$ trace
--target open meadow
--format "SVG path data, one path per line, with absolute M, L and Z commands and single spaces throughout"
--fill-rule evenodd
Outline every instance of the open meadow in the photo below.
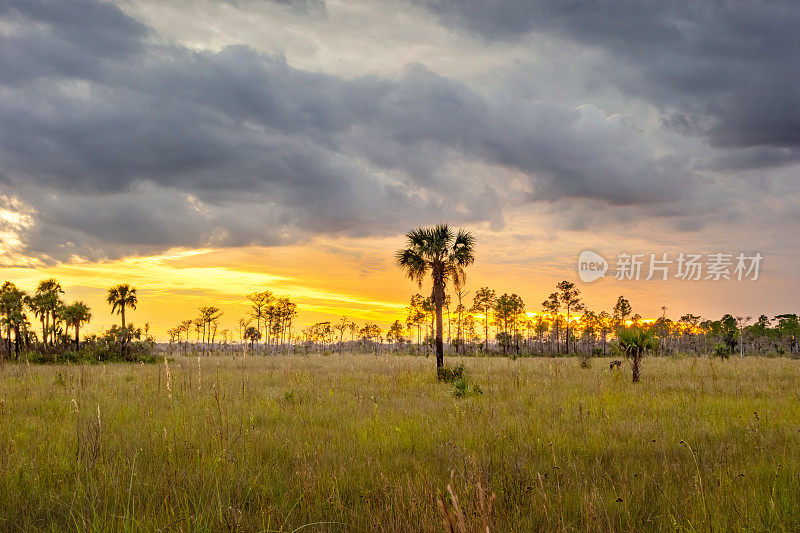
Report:
M 800 366 L 794 359 L 645 358 L 641 384 L 631 385 L 628 365 L 610 373 L 607 359 L 598 359 L 586 370 L 573 358 L 465 358 L 470 387 L 459 397 L 453 385 L 437 382 L 430 357 L 346 355 L 196 359 L 178 356 L 167 363 L 42 366 L 6 363 L 0 372 L 0 530 L 185 531 L 211 530 L 280 531 L 444 531 L 446 513 L 455 529 L 504 531 L 565 530 L 797 531 L 800 521 Z

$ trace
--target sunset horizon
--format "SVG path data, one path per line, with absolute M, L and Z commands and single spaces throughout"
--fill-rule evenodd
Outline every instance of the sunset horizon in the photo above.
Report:
M 140 303 L 129 319 L 140 327 L 148 322 L 152 336 L 161 342 L 169 340 L 168 330 L 183 320 L 196 318 L 200 306 L 217 305 L 224 311 L 220 328 L 236 332 L 239 320 L 251 315 L 247 294 L 267 289 L 278 296 L 288 296 L 299 305 L 294 334 L 316 322 L 334 322 L 344 316 L 359 323 L 376 323 L 385 328 L 396 320 L 404 321 L 410 297 L 414 294 L 430 295 L 430 284 L 420 288 L 398 271 L 392 253 L 402 242 L 403 235 L 383 239 L 381 249 L 372 242 L 367 246 L 354 240 L 316 242 L 310 245 L 275 248 L 248 247 L 231 249 L 167 250 L 162 254 L 96 262 L 76 261 L 57 265 L 19 268 L 2 267 L 3 276 L 31 294 L 42 279 L 55 278 L 63 284 L 65 301 L 85 300 L 94 311 L 92 322 L 85 332 L 99 334 L 119 321 L 105 301 L 108 288 L 118 283 L 129 283 L 138 289 Z M 490 287 L 498 293 L 516 293 L 522 297 L 529 315 L 543 312 L 542 303 L 562 279 L 573 281 L 582 291 L 588 309 L 598 312 L 611 310 L 618 296 L 622 295 L 631 301 L 634 312 L 649 320 L 664 316 L 675 321 L 689 313 L 701 316 L 703 320 L 719 320 L 724 314 L 755 317 L 766 314 L 769 318 L 794 311 L 792 301 L 753 302 L 747 290 L 760 291 L 768 284 L 769 268 L 761 264 L 760 280 L 646 280 L 646 263 L 640 280 L 616 280 L 612 270 L 603 279 L 583 283 L 578 276 L 578 256 L 582 250 L 547 265 L 537 262 L 537 266 L 515 265 L 510 275 L 508 263 L 495 263 L 481 254 L 481 240 L 478 236 L 476 264 L 468 270 L 465 288 L 470 297 L 480 287 Z M 272 266 L 262 265 L 262 258 L 271 258 Z M 369 254 L 367 265 L 360 260 Z M 238 333 L 229 340 L 239 340 Z

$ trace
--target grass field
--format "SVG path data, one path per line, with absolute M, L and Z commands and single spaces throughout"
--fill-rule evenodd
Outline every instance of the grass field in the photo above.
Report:
M 0 371 L 0 530 L 195 531 L 201 530 L 298 531 L 444 531 L 446 526 L 437 498 L 456 525 L 469 530 L 565 530 L 797 531 L 800 527 L 800 361 L 785 359 L 645 359 L 641 384 L 632 386 L 628 367 L 610 374 L 607 360 L 595 360 L 589 369 L 580 369 L 576 359 L 465 359 L 470 378 L 484 393 L 455 397 L 453 385 L 436 383 L 432 358 L 321 355 L 240 359 L 175 358 L 167 365 L 35 366 L 6 364 Z

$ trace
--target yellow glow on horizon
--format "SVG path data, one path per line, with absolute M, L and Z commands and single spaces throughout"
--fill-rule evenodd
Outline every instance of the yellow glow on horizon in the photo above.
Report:
M 402 236 L 391 235 L 384 237 L 319 237 L 303 243 L 273 247 L 203 248 L 178 248 L 148 255 L 130 256 L 116 260 L 94 261 L 78 258 L 66 263 L 45 266 L 38 258 L 13 255 L 13 250 L 2 258 L 16 266 L 0 267 L 0 278 L 13 282 L 30 293 L 43 278 L 56 277 L 66 290 L 65 301 L 84 300 L 92 309 L 93 318 L 87 333 L 99 332 L 118 322 L 119 317 L 111 315 L 104 298 L 107 288 L 117 283 L 129 283 L 138 288 L 140 306 L 128 315 L 137 326 L 148 321 L 159 339 L 182 320 L 194 318 L 200 306 L 216 305 L 224 311 L 221 327 L 238 331 L 238 320 L 248 313 L 247 294 L 267 289 L 278 295 L 291 297 L 299 306 L 294 332 L 316 322 L 337 320 L 343 315 L 360 322 L 373 322 L 385 327 L 397 319 L 404 321 L 409 298 L 416 293 L 428 295 L 431 289 L 429 279 L 421 289 L 399 271 L 394 262 L 394 253 L 403 243 Z M 487 226 L 476 230 L 479 244 L 477 262 L 468 269 L 468 292 L 487 285 L 499 293 L 517 293 L 534 309 L 561 279 L 575 279 L 572 257 L 554 257 L 549 241 L 533 239 L 523 247 L 520 238 L 505 238 L 502 231 L 526 235 L 534 225 L 523 219 L 498 232 Z M 715 302 L 721 285 L 655 284 L 633 285 L 607 278 L 603 283 L 582 287 L 584 300 L 590 309 L 611 309 L 619 294 L 628 295 L 638 313 L 656 315 L 663 305 L 686 312 L 719 316 L 721 309 L 695 306 L 694 301 Z M 560 246 L 567 249 L 582 249 L 589 245 L 574 236 Z M 541 310 L 526 312 L 526 318 L 551 320 L 550 314 Z M 492 254 L 483 253 L 480 243 L 491 242 L 496 246 Z M 0 220 L 25 221 L 12 212 L 0 216 Z M 569 322 L 580 326 L 583 316 L 570 313 Z M 483 322 L 486 316 L 476 313 L 475 318 Z M 652 323 L 655 319 L 643 319 L 641 323 Z M 467 308 L 472 304 L 469 297 L 464 303 Z M 6 226 L 13 232 L 13 223 Z
M 405 302 L 381 298 L 380 291 L 355 291 L 356 285 L 338 287 L 319 278 L 320 265 L 332 260 L 292 261 L 292 251 L 282 251 L 283 258 L 271 258 L 276 272 L 270 272 L 258 262 L 263 250 L 174 249 L 157 255 L 127 257 L 119 260 L 96 262 L 82 260 L 41 268 L 11 267 L 1 268 L 3 279 L 9 279 L 28 292 L 33 292 L 39 281 L 48 277 L 56 277 L 65 289 L 64 301 L 85 300 L 92 307 L 94 317 L 86 333 L 97 333 L 117 322 L 118 317 L 111 315 L 105 300 L 105 290 L 117 283 L 129 283 L 136 287 L 139 294 L 139 307 L 128 315 L 139 325 L 149 320 L 157 338 L 163 338 L 165 331 L 184 319 L 193 318 L 201 305 L 217 305 L 225 311 L 223 328 L 235 329 L 239 319 L 248 313 L 247 293 L 268 289 L 278 296 L 288 296 L 298 304 L 299 312 L 296 329 L 317 321 L 335 319 L 346 314 L 352 319 L 377 322 L 391 322 L 404 312 Z M 332 266 L 325 266 L 331 275 L 336 273 Z

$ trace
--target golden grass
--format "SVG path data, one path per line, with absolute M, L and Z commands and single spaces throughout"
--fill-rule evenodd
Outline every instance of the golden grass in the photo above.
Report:
M 607 360 L 596 360 L 591 369 L 581 369 L 576 359 L 464 359 L 471 378 L 485 393 L 456 399 L 451 385 L 436 383 L 432 358 L 364 355 L 250 357 L 236 360 L 175 357 L 166 365 L 40 366 L 6 365 L 0 371 L 0 530 L 199 530 L 292 531 L 303 526 L 315 531 L 444 531 L 485 531 L 580 530 L 795 531 L 800 529 L 800 362 L 787 359 L 644 359 L 642 384 L 631 385 L 629 368 L 609 373 Z

